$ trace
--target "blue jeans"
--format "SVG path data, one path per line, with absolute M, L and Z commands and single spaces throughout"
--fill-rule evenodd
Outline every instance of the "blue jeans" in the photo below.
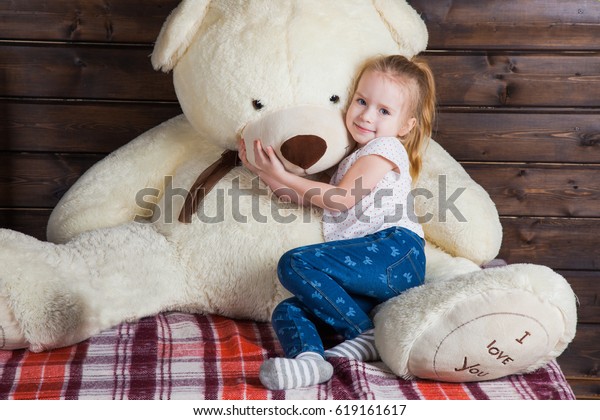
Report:
M 286 356 L 291 358 L 303 352 L 310 351 L 324 355 L 323 343 L 317 325 L 325 323 L 347 339 L 351 339 L 372 328 L 373 324 L 369 314 L 374 307 L 412 287 L 423 284 L 425 273 L 424 240 L 406 228 L 394 227 L 363 237 L 306 246 L 290 250 L 281 257 L 278 266 L 278 276 L 281 284 L 295 296 L 283 301 L 275 309 L 272 316 L 272 323 Z

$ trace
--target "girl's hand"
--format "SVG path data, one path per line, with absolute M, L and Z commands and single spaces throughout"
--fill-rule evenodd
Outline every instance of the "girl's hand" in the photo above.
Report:
M 244 167 L 246 168 L 255 174 L 258 175 L 259 169 L 257 168 L 248 161 L 247 156 L 247 152 L 245 143 L 244 139 L 240 139 L 238 143 L 238 155 Z
M 280 175 L 287 172 L 282 163 L 276 155 L 275 152 L 271 146 L 264 148 L 261 141 L 257 139 L 254 142 L 254 151 L 256 167 L 261 171 L 267 174 L 267 175 L 276 177 L 278 174 Z

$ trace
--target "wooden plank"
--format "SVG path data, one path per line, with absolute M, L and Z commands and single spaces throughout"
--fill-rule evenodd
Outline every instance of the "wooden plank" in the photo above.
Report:
M 0 151 L 63 152 L 108 153 L 127 143 L 143 132 L 181 113 L 178 103 L 104 103 L 84 102 L 0 101 Z
M 498 256 L 510 263 L 534 263 L 548 266 L 556 270 L 600 270 L 600 254 L 596 251 L 600 249 L 600 218 L 581 219 L 571 218 L 500 217 L 503 228 L 503 242 Z
M 170 11 L 178 5 L 181 0 L 133 0 L 110 2 L 99 0 L 76 1 L 72 0 L 30 0 L 26 1 L 0 1 L 0 23 L 2 39 L 29 40 L 79 41 L 94 42 L 153 43 Z
M 93 154 L 88 155 L 38 154 L 21 153 L 23 154 L 0 153 L 0 208 L 19 207 L 32 207 L 43 208 L 54 207 L 58 201 L 67 190 L 83 173 L 104 156 Z
M 582 53 L 508 53 L 494 52 L 482 53 L 444 52 L 428 52 L 423 56 L 432 68 L 436 79 L 439 104 L 443 106 L 495 106 L 518 107 L 524 106 L 535 107 L 600 107 L 600 52 Z
M 572 217 L 600 217 L 600 187 L 596 180 L 600 169 L 599 165 L 573 166 L 566 169 L 561 165 L 490 164 L 464 163 L 463 165 L 472 178 L 477 182 L 489 193 L 501 216 Z M 53 207 L 57 198 L 57 191 L 62 191 L 82 174 L 84 170 L 103 157 L 103 154 L 17 153 L 2 153 L 0 157 L 0 191 L 4 192 L 4 196 L 0 196 L 0 206 L 39 207 Z M 104 149 L 101 145 L 92 149 Z
M 51 213 L 51 209 L 36 209 L 18 208 L 6 209 L 0 208 L 0 228 L 10 229 L 27 234 L 41 240 L 46 240 L 46 226 Z
M 506 2 L 501 0 L 433 2 L 426 0 L 410 0 L 411 4 L 421 13 L 427 24 L 430 35 L 429 49 L 467 48 L 578 49 L 598 49 L 596 39 L 600 38 L 600 26 L 598 19 L 600 5 L 594 0 L 579 0 L 576 5 L 559 0 L 526 0 L 518 2 Z M 110 3 L 100 0 L 89 0 L 85 2 L 70 0 L 30 0 L 26 2 L 0 2 L 0 24 L 3 29 L 2 38 L 7 39 L 34 40 L 39 39 L 65 41 L 148 43 L 153 43 L 169 12 L 179 4 L 179 0 L 130 0 Z
M 80 98 L 134 100 L 169 101 L 176 101 L 171 75 L 153 70 L 149 58 L 152 49 L 144 47 L 110 48 L 102 46 L 60 45 L 22 45 L 0 45 L 0 72 L 4 80 L 0 85 L 0 97 Z
M 600 217 L 600 185 L 597 178 L 600 173 L 600 165 L 571 165 L 567 166 L 558 164 L 553 165 L 541 164 L 494 164 L 462 163 L 464 167 L 472 178 L 488 192 L 495 203 L 500 214 L 504 216 Z
M 567 378 L 567 380 L 576 397 L 577 400 L 600 400 L 600 379 L 592 380 Z
M 596 111 L 576 113 L 568 112 L 533 114 L 520 110 L 514 112 L 496 111 L 478 112 L 450 110 L 440 112 L 434 138 L 452 155 L 461 162 L 476 161 L 600 163 L 600 113 Z M 21 151 L 70 151 L 109 152 L 141 132 L 181 112 L 176 103 L 109 103 L 0 101 L 0 149 Z
M 595 323 L 600 324 L 600 271 L 559 271 L 558 273 L 562 275 L 568 281 L 579 300 L 578 319 L 580 323 Z
M 557 359 L 566 377 L 576 379 L 600 379 L 600 346 L 597 344 L 600 343 L 600 324 L 578 324 L 575 338 L 560 357 Z
M 600 107 L 600 52 L 585 54 L 541 54 L 427 53 L 426 58 L 431 65 L 437 80 L 440 105 L 449 106 L 556 106 L 556 98 L 560 97 L 562 107 Z M 3 71 L 6 83 L 0 84 L 0 96 L 25 97 L 120 99 L 176 101 L 170 75 L 153 71 L 148 56 L 151 52 L 150 48 L 134 47 L 118 49 L 95 46 L 67 45 L 0 45 L 0 67 Z
M 442 108 L 438 115 L 434 137 L 452 156 L 461 161 L 549 162 L 580 163 L 600 163 L 600 110 L 581 110 L 565 109 L 559 110 L 541 109 L 537 110 L 525 109 L 508 110 L 504 109 L 497 109 L 481 111 L 450 108 Z
M 410 4 L 421 14 L 427 25 L 429 33 L 429 49 L 498 49 L 599 50 L 600 28 L 600 3 L 595 0 L 580 0 L 573 2 L 558 0 L 523 0 L 515 1 L 493 0 L 469 0 L 453 1 L 409 0 Z
M 484 161 L 600 163 L 600 110 L 581 111 L 565 110 L 556 112 L 545 110 L 538 114 L 523 110 L 464 111 L 453 108 L 440 111 L 434 139 L 459 161 Z M 117 103 L 21 101 L 0 101 L 0 150 L 71 152 L 110 152 L 140 133 L 181 112 L 178 103 Z

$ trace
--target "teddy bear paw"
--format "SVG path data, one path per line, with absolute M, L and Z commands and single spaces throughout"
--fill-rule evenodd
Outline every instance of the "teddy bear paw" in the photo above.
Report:
M 0 350 L 12 350 L 24 348 L 28 348 L 29 344 L 24 335 L 19 324 L 15 318 L 13 313 L 8 304 L 8 300 L 4 297 L 0 295 Z
M 564 321 L 561 312 L 551 304 L 523 291 L 491 291 L 461 301 L 442 316 L 416 340 L 411 350 L 408 365 L 408 372 L 417 377 L 453 382 L 465 382 L 491 380 L 509 375 L 528 372 L 544 364 L 556 355 L 556 348 L 564 334 Z
M 393 372 L 407 380 L 414 377 L 451 382 L 467 382 L 491 380 L 510 375 L 532 372 L 558 357 L 572 340 L 575 334 L 577 320 L 575 295 L 567 281 L 548 267 L 530 264 L 515 264 L 471 272 L 451 280 L 432 283 L 411 289 L 383 304 L 374 315 L 376 344 L 382 359 Z

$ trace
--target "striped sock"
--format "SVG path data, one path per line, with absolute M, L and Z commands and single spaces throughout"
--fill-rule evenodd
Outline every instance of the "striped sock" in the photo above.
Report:
M 347 340 L 332 348 L 325 351 L 325 357 L 343 357 L 366 362 L 379 360 L 379 354 L 375 346 L 374 329 L 371 329 L 352 339 Z
M 262 384 L 267 388 L 271 390 L 281 390 L 315 385 L 329 380 L 333 374 L 333 366 L 323 358 L 320 354 L 312 352 L 304 352 L 292 359 L 286 358 L 275 358 L 266 360 L 261 366 L 259 377 Z

